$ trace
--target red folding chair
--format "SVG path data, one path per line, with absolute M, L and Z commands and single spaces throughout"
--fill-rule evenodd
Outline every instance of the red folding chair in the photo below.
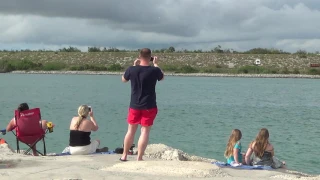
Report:
M 43 142 L 43 153 L 42 153 L 37 150 L 36 151 L 43 156 L 46 156 L 46 152 L 45 137 L 46 132 L 42 127 L 41 115 L 40 110 L 39 108 L 35 108 L 33 109 L 27 110 L 20 112 L 17 110 L 15 110 L 15 122 L 16 126 L 15 129 L 16 133 L 12 132 L 14 133 L 16 137 L 17 147 L 17 153 L 20 153 L 19 142 L 21 142 L 25 144 L 30 148 L 26 150 L 24 154 L 28 154 L 28 153 L 38 142 L 42 140 Z

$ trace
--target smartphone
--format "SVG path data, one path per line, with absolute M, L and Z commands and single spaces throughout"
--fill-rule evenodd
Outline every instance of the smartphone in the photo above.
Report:
M 88 106 L 89 110 L 90 113 L 92 109 L 91 106 Z
M 154 57 L 151 57 L 150 61 L 153 61 L 154 59 Z

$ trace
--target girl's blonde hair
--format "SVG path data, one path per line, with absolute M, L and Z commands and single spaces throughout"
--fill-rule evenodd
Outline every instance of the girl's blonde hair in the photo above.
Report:
M 80 125 L 83 120 L 84 119 L 88 117 L 89 113 L 89 107 L 86 105 L 81 105 L 80 107 L 79 105 L 78 112 L 78 119 L 75 125 L 75 128 L 78 129 Z
M 242 135 L 241 131 L 239 129 L 236 129 L 232 130 L 232 131 L 228 141 L 226 149 L 224 155 L 227 159 L 228 158 L 233 155 L 233 151 L 234 147 L 238 140 L 239 141 L 241 139 Z
M 267 146 L 269 142 L 269 133 L 267 129 L 266 128 L 262 128 L 259 132 L 257 136 L 256 137 L 255 142 L 254 140 L 251 144 L 251 146 L 253 142 L 254 144 L 253 150 L 255 154 L 255 155 L 261 158 L 262 157 Z

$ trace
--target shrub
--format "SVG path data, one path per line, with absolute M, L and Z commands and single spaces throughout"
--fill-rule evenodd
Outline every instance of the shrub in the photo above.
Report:
M 299 69 L 295 68 L 292 73 L 295 74 L 300 74 L 300 73 Z
M 206 73 L 224 73 L 228 72 L 228 69 L 220 68 L 207 68 L 203 69 L 199 72 Z
M 179 70 L 177 66 L 173 65 L 164 65 L 161 67 L 163 71 L 172 72 L 178 72 Z
M 15 67 L 6 60 L 2 60 L 1 62 L 0 60 L 0 72 L 6 73 L 4 72 L 10 72 L 15 70 Z
M 27 60 L 15 60 L 7 61 L 9 60 L 5 60 L 0 62 L 0 70 L 4 72 L 10 72 L 16 70 L 37 70 L 42 68 L 42 64 L 40 63 L 35 63 L 31 61 Z
M 12 64 L 15 68 L 17 70 L 32 70 L 37 68 L 38 66 L 39 68 L 39 64 L 34 63 L 31 61 L 27 60 L 23 60 L 21 61 L 13 61 Z
M 198 70 L 188 65 L 185 65 L 183 66 L 179 69 L 180 74 L 181 73 L 195 73 L 200 72 Z
M 99 65 L 92 65 L 84 64 L 86 65 L 72 66 L 70 67 L 69 70 L 74 71 L 86 71 L 84 70 L 93 71 L 107 71 L 107 67 Z
M 281 71 L 282 74 L 288 74 L 292 73 L 288 70 L 289 69 L 285 67 L 285 69 L 284 67 Z
M 123 70 L 123 67 L 119 64 L 114 64 L 110 65 L 107 69 L 109 71 L 119 71 Z
M 243 74 L 253 73 L 258 74 L 262 71 L 260 70 L 261 68 L 257 66 L 242 66 L 244 67 L 240 67 L 238 70 L 239 73 L 245 73 Z
M 277 74 L 278 72 L 278 70 L 273 68 L 266 68 L 259 66 L 243 66 L 238 69 L 238 73 L 253 74 Z
M 297 54 L 299 58 L 307 58 L 307 53 L 308 55 L 307 51 L 303 50 L 299 50 L 294 54 Z
M 318 69 L 317 69 L 311 68 L 313 69 L 309 69 L 308 74 L 313 75 L 320 75 L 320 70 Z
M 223 68 L 223 65 L 217 64 L 214 66 L 217 68 Z
M 65 68 L 66 68 L 66 64 L 59 62 L 53 62 L 49 63 L 46 63 L 42 68 L 42 70 L 46 71 L 61 70 Z

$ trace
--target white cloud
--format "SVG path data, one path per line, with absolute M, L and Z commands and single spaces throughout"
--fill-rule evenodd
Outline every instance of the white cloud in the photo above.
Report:
M 236 50 L 246 50 L 257 47 L 278 48 L 288 51 L 295 51 L 299 49 L 305 49 L 309 51 L 319 50 L 317 43 L 320 39 L 319 28 L 320 10 L 320 2 L 315 0 L 306 0 L 302 2 L 298 0 L 245 0 L 241 1 L 233 0 L 177 0 L 151 1 L 141 0 L 120 2 L 115 0 L 104 1 L 98 0 L 87 1 L 81 0 L 73 0 L 65 1 L 59 0 L 42 2 L 38 0 L 22 1 L 0 1 L 0 48 L 10 49 L 14 48 L 33 49 L 41 49 L 49 47 L 56 48 L 64 46 L 77 46 L 84 50 L 88 46 L 99 46 L 135 49 L 143 47 L 164 48 L 172 45 L 178 48 L 199 49 L 209 50 L 220 44 L 225 48 L 232 48 Z
M 320 51 L 320 39 L 310 39 L 306 40 L 302 39 L 298 40 L 294 39 L 286 39 L 278 42 L 276 44 L 277 47 L 287 47 L 289 49 L 306 50 L 313 52 L 318 51 Z

